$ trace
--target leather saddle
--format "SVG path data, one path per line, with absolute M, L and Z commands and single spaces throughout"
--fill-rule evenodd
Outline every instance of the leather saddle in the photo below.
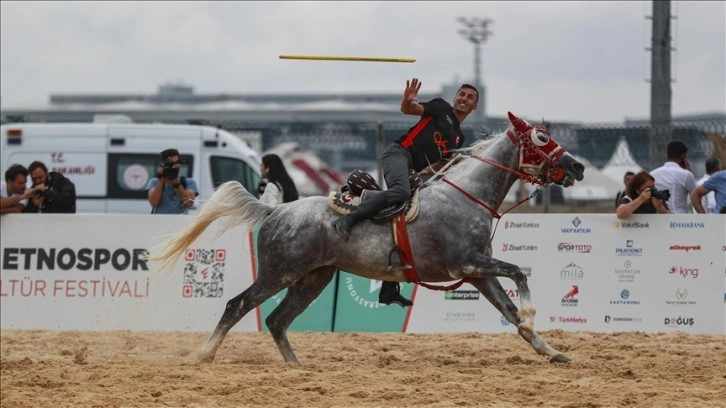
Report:
M 355 210 L 365 196 L 366 192 L 370 190 L 382 190 L 378 184 L 370 174 L 360 169 L 355 169 L 348 176 L 346 184 L 342 187 L 340 192 L 331 191 L 328 196 L 328 204 L 333 211 L 341 215 L 346 215 Z M 410 222 L 417 216 L 419 209 L 418 191 L 423 183 L 421 178 L 415 170 L 409 169 L 409 182 L 412 194 L 410 199 L 402 203 L 391 205 L 382 209 L 369 220 L 378 223 L 384 223 L 389 221 L 400 213 L 405 212 L 405 221 Z

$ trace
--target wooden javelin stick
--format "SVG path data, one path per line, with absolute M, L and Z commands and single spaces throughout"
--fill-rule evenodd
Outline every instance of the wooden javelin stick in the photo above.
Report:
M 282 59 L 313 60 L 343 61 L 353 61 L 376 62 L 384 62 L 407 63 L 412 63 L 416 61 L 414 58 L 390 58 L 368 57 L 357 57 L 335 56 L 322 56 L 300 55 L 280 55 L 279 58 Z

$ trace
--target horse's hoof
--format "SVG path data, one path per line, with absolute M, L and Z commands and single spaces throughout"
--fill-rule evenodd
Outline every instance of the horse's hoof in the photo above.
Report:
M 570 358 L 561 353 L 559 353 L 549 358 L 549 362 L 553 364 L 556 363 L 568 363 L 572 360 Z
M 198 355 L 197 359 L 199 363 L 212 363 L 214 362 L 214 358 L 215 357 L 201 354 L 199 355 Z

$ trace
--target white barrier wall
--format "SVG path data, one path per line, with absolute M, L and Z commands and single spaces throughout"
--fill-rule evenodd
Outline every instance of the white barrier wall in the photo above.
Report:
M 493 257 L 519 265 L 529 278 L 528 282 L 538 312 L 535 326 L 538 330 L 639 331 L 650 332 L 677 331 L 724 334 L 725 329 L 726 219 L 723 215 L 639 215 L 625 221 L 618 220 L 614 214 L 514 214 L 505 216 L 500 222 L 494 236 Z M 500 332 L 504 330 L 515 330 L 472 286 L 465 284 L 455 293 L 443 294 L 418 288 L 416 292 L 416 306 L 410 315 L 407 331 L 415 332 L 448 331 Z M 510 279 L 499 279 L 517 306 L 520 301 L 516 287 Z M 431 319 L 440 323 L 432 327 Z
M 210 228 L 194 246 L 189 249 L 171 273 L 156 272 L 156 262 L 147 263 L 139 258 L 141 254 L 184 226 L 189 216 L 103 214 L 49 215 L 20 214 L 1 217 L 0 321 L 2 329 L 123 330 L 162 330 L 205 331 L 212 330 L 221 316 L 227 301 L 252 283 L 249 238 L 240 228 L 229 232 L 212 242 L 214 228 Z M 242 320 L 234 329 L 241 331 L 258 331 L 257 319 L 253 316 Z
M 113 215 L 13 215 L 0 217 L 0 325 L 1 329 L 150 330 L 210 331 L 216 325 L 227 301 L 253 283 L 250 236 L 240 227 L 213 241 L 214 226 L 191 248 L 170 274 L 155 273 L 156 264 L 141 262 L 137 256 L 183 226 L 189 216 Z M 611 214 L 508 214 L 498 224 L 493 241 L 493 257 L 519 265 L 529 278 L 529 285 L 537 311 L 536 330 L 560 329 L 564 330 L 725 333 L 726 219 L 723 215 L 642 215 L 623 222 Z M 465 284 L 456 291 L 440 292 L 414 286 L 414 307 L 405 311 L 395 306 L 381 308 L 381 317 L 401 318 L 403 332 L 498 332 L 515 330 L 472 286 Z M 247 315 L 233 330 L 260 331 L 260 311 Z M 499 279 L 518 307 L 519 293 L 511 280 Z M 355 322 L 357 311 L 339 312 L 334 318 Z

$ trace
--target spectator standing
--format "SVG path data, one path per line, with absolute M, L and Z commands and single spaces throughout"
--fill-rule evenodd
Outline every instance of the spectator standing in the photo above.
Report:
M 49 172 L 45 164 L 39 161 L 34 161 L 29 165 L 28 169 L 32 182 L 33 195 L 24 211 L 31 213 L 76 213 L 76 196 L 75 185 L 67 178 L 60 173 L 56 172 Z
M 33 189 L 26 189 L 27 180 L 29 173 L 25 167 L 19 164 L 14 164 L 8 168 L 2 181 L 0 181 L 0 215 L 12 213 L 19 213 L 23 211 L 27 205 L 29 199 L 33 193 Z
M 274 206 L 285 203 L 297 200 L 299 196 L 294 182 L 289 175 L 280 157 L 275 154 L 268 154 L 262 157 L 260 167 L 261 175 L 267 182 L 260 197 L 260 201 L 266 204 Z
M 615 207 L 617 210 L 617 208 L 621 203 L 622 198 L 626 196 L 627 192 L 628 184 L 635 174 L 635 173 L 631 171 L 627 171 L 624 176 L 623 180 L 624 186 L 624 190 L 620 191 L 617 192 L 615 200 Z
M 195 199 L 199 193 L 197 184 L 194 179 L 187 177 L 179 177 L 179 170 L 184 163 L 181 159 L 180 154 L 177 149 L 168 149 L 160 152 L 160 164 L 157 171 L 157 177 L 150 179 L 146 187 L 148 194 L 148 200 L 152 208 L 152 214 L 184 214 L 188 213 L 188 209 L 194 205 Z
M 696 183 L 696 187 L 701 186 L 711 175 L 720 170 L 721 164 L 720 159 L 714 157 L 706 160 L 705 165 L 705 174 Z M 707 214 L 717 213 L 716 209 L 715 192 L 711 191 L 701 198 L 701 205 Z M 697 212 L 694 203 L 694 213 Z
M 688 204 L 688 200 L 691 193 L 696 187 L 695 179 L 691 171 L 690 162 L 687 160 L 686 155 L 688 150 L 686 145 L 680 141 L 671 141 L 667 147 L 667 160 L 664 165 L 653 170 L 650 173 L 655 180 L 655 187 L 659 190 L 669 190 L 670 196 L 667 205 L 671 213 L 689 213 Z
M 715 212 L 726 214 L 726 170 L 722 170 L 714 173 L 701 185 L 696 188 L 691 195 L 691 199 L 694 207 L 697 213 L 705 213 L 701 199 L 710 192 L 714 192 L 715 200 Z
M 655 183 L 653 176 L 644 171 L 642 171 L 634 176 L 628 185 L 625 197 L 622 198 L 621 203 L 616 210 L 617 217 L 624 220 L 633 214 L 653 214 L 660 213 L 665 214 L 670 213 L 661 199 L 653 196 L 652 189 Z

